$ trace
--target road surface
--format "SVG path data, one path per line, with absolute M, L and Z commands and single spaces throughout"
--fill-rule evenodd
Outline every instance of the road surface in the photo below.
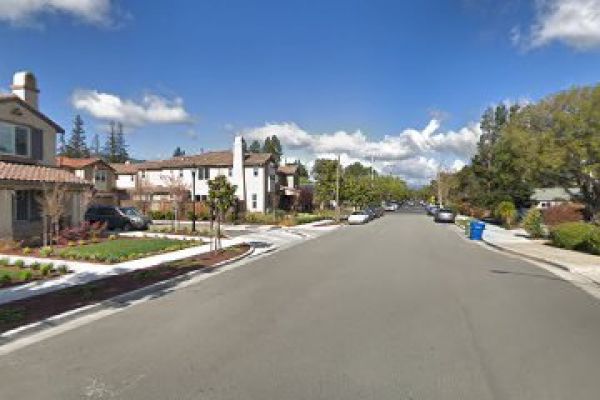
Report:
M 141 400 L 190 399 L 325 399 L 330 400 L 375 399 L 506 399 L 533 400 L 598 399 L 600 395 L 600 302 L 578 288 L 537 267 L 463 240 L 450 226 L 437 226 L 425 215 L 395 213 L 364 226 L 347 227 L 202 282 L 0 357 L 0 399 L 137 399 Z

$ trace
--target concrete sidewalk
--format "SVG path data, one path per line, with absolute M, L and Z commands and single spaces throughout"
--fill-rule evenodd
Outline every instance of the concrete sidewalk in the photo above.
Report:
M 487 244 L 505 251 L 537 261 L 543 262 L 568 271 L 577 274 L 581 275 L 591 280 L 597 284 L 600 284 L 600 257 L 575 251 L 562 249 L 548 245 L 546 240 L 533 240 L 526 237 L 527 233 L 523 229 L 507 230 L 501 227 L 487 224 L 483 236 L 483 241 Z

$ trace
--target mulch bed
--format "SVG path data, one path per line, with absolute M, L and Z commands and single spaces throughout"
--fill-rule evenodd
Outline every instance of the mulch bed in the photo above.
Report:
M 197 270 L 213 271 L 215 264 L 234 258 L 246 252 L 250 249 L 249 245 L 244 244 L 224 249 L 216 254 L 208 253 L 143 269 L 101 279 L 86 284 L 68 288 L 0 305 L 0 333 L 4 332 L 63 313 L 67 311 L 103 301 L 107 299 Z

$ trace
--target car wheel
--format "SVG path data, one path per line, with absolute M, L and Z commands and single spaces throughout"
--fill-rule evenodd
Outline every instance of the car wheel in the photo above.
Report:
M 123 225 L 122 230 L 126 232 L 130 231 L 132 229 L 132 225 L 129 223 L 127 223 Z

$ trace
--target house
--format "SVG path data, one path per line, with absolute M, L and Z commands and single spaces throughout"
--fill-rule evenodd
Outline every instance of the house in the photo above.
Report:
M 92 183 L 93 185 L 93 202 L 97 204 L 110 205 L 116 205 L 118 200 L 116 189 L 116 181 L 117 177 L 116 172 L 113 167 L 100 158 L 96 157 L 92 158 L 73 158 L 62 156 L 56 157 L 56 166 L 70 171 L 80 178 Z
M 561 187 L 552 187 L 548 188 L 536 188 L 530 198 L 533 206 L 537 208 L 544 209 L 566 203 L 575 201 L 580 192 L 580 188 L 570 188 L 568 191 Z
M 243 210 L 254 212 L 265 212 L 274 208 L 278 207 L 280 193 L 276 165 L 271 154 L 267 153 L 244 153 L 243 137 L 235 137 L 233 151 L 216 151 L 193 155 L 176 157 L 165 160 L 150 161 L 134 164 L 111 164 L 117 175 L 116 185 L 119 190 L 127 191 L 134 200 L 142 196 L 149 198 L 154 202 L 159 201 L 171 201 L 174 188 L 179 190 L 184 187 L 189 193 L 187 198 L 191 199 L 192 194 L 198 202 L 207 200 L 209 190 L 208 181 L 216 176 L 223 175 L 237 188 L 236 195 Z
M 35 76 L 29 72 L 19 72 L 14 75 L 11 94 L 0 94 L 0 239 L 19 240 L 42 236 L 42 219 L 37 197 L 45 190 L 49 190 L 56 185 L 61 185 L 67 193 L 65 208 L 64 224 L 76 224 L 81 221 L 83 213 L 81 209 L 82 193 L 89 188 L 89 183 L 72 173 L 55 166 L 56 148 L 56 135 L 65 131 L 60 126 L 40 111 L 38 107 L 39 92 Z
M 279 179 L 281 189 L 280 208 L 286 210 L 290 210 L 296 207 L 300 196 L 299 181 L 299 166 L 296 164 L 286 164 L 278 167 L 277 172 Z

